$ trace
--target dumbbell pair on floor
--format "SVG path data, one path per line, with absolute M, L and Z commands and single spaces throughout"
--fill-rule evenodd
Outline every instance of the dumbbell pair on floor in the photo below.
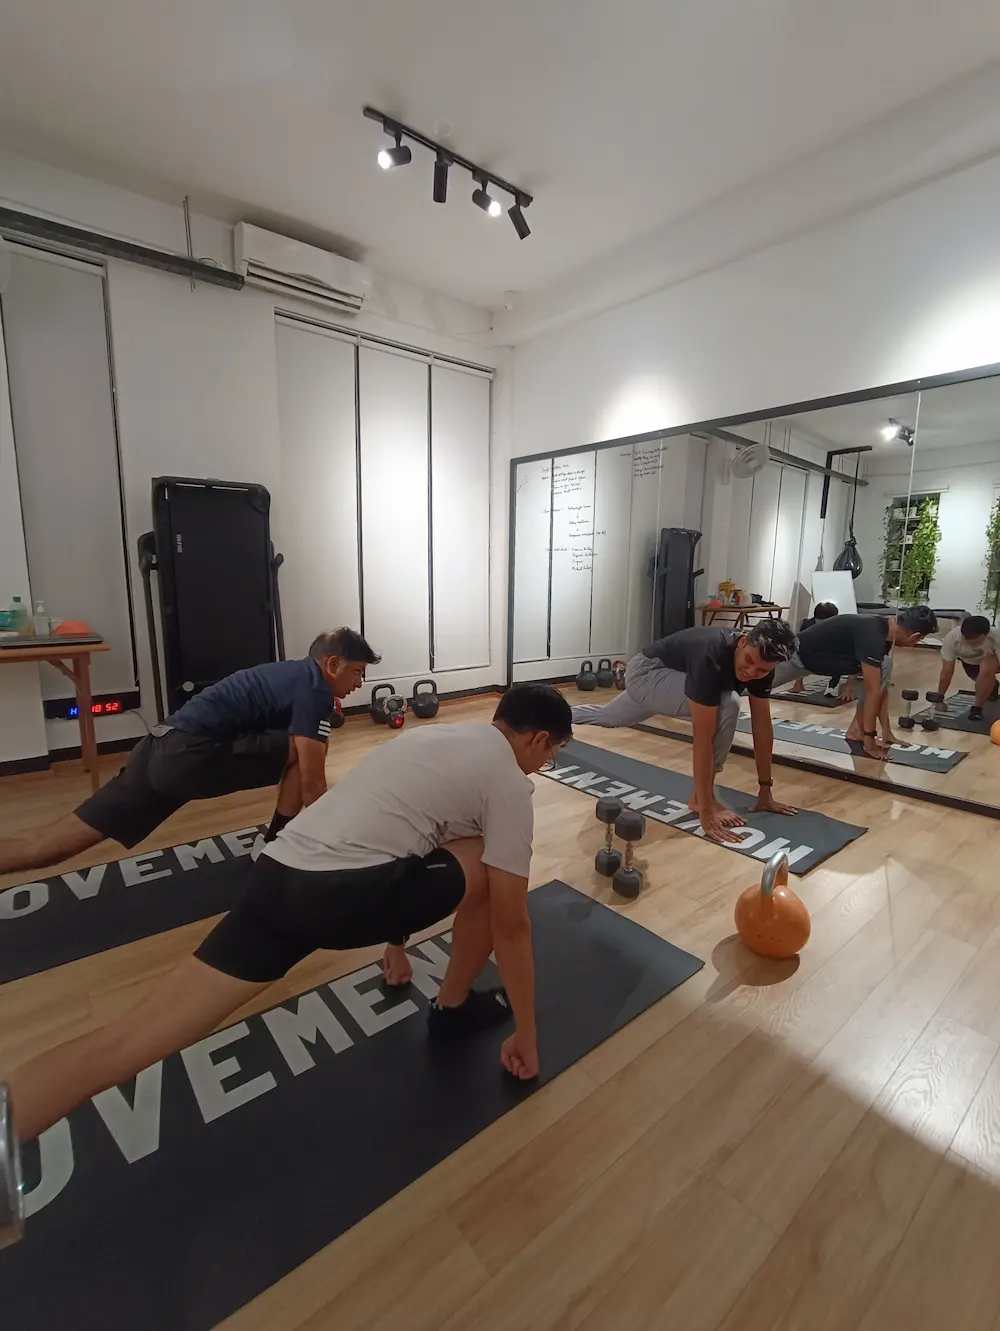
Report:
M 919 691 L 910 689 L 903 689 L 901 695 L 906 704 L 906 713 L 898 717 L 899 727 L 904 730 L 911 730 L 918 724 L 927 732 L 937 731 L 940 727 L 938 721 L 931 717 L 915 717 L 911 716 L 912 703 L 919 700 Z M 932 704 L 944 703 L 946 695 L 937 691 L 929 691 L 925 693 L 925 700 Z
M 605 827 L 605 844 L 595 857 L 595 869 L 603 876 L 612 878 L 616 892 L 629 899 L 637 897 L 643 886 L 643 873 L 633 866 L 633 847 L 645 834 L 645 818 L 641 813 L 625 808 L 620 800 L 603 796 L 597 802 L 596 817 Z M 613 846 L 613 839 L 616 834 L 625 844 L 624 856 Z

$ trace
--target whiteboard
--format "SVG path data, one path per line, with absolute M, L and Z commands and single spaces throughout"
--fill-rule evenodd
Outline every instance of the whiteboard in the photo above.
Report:
M 431 372 L 432 544 L 434 649 L 433 668 L 437 671 L 489 665 L 490 383 L 486 377 L 433 364 Z
M 430 669 L 428 558 L 428 395 L 429 367 L 426 362 L 363 345 L 359 351 L 363 605 L 365 636 L 383 656 L 382 663 L 369 669 L 368 679 L 393 681 L 421 675 Z
M 626 651 L 627 597 L 624 593 L 628 581 L 632 490 L 632 447 L 601 449 L 596 456 L 594 543 L 591 616 L 589 652 L 594 657 L 620 655 Z
M 556 458 L 553 467 L 551 586 L 549 654 L 554 657 L 586 656 L 590 649 L 590 637 L 595 500 L 596 453 L 588 452 L 561 459 Z
M 857 609 L 854 582 L 849 571 L 815 571 L 812 576 L 813 603 L 830 602 L 837 606 L 839 613 L 857 614 Z
M 543 660 L 548 656 L 548 625 L 552 468 L 552 460 L 548 458 L 518 464 L 515 470 L 513 503 L 515 508 L 512 660 L 519 662 Z
M 284 556 L 280 584 L 287 653 L 290 657 L 304 656 L 317 633 L 343 625 L 360 629 L 355 402 L 355 344 L 306 327 L 281 323 L 276 324 L 277 378 L 282 481 L 273 508 L 274 542 Z

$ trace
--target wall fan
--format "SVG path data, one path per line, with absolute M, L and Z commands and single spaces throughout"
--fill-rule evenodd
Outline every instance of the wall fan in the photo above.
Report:
M 748 479 L 761 470 L 770 460 L 770 450 L 768 445 L 764 443 L 750 443 L 739 449 L 731 464 L 731 474 L 738 479 Z

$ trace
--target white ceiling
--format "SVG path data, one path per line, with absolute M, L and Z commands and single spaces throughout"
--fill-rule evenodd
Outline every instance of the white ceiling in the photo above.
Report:
M 4 0 L 0 46 L 0 142 L 49 161 L 174 201 L 189 192 L 196 208 L 229 221 L 248 216 L 328 242 L 392 275 L 483 305 L 499 305 L 504 291 L 534 292 L 635 236 L 798 159 L 1000 56 L 1000 8 L 989 0 L 704 0 L 420 0 L 172 0 Z M 431 203 L 430 158 L 416 149 L 412 166 L 384 174 L 373 162 L 381 133 L 360 115 L 367 101 L 435 136 L 450 121 L 454 148 L 534 193 L 531 238 L 521 243 L 505 216 L 493 222 L 468 202 L 469 182 L 454 172 L 447 206 Z
M 969 447 L 1000 441 L 1000 377 L 988 377 L 911 394 L 878 399 L 826 409 L 774 421 L 776 429 L 787 423 L 805 439 L 822 447 L 836 448 L 870 444 L 878 453 L 896 453 L 906 447 L 897 441 L 884 442 L 879 431 L 891 418 L 916 429 L 917 451 Z

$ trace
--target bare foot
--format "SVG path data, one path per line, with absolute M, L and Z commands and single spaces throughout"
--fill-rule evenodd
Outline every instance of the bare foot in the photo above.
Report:
M 805 692 L 804 684 L 802 680 L 797 680 L 793 685 L 790 691 L 791 693 L 800 694 Z
M 860 726 L 852 725 L 845 731 L 845 737 L 848 741 L 863 742 L 863 735 Z
M 884 745 L 889 746 L 895 745 L 899 742 L 896 736 L 890 731 L 883 731 L 882 741 Z
M 413 973 L 412 966 L 404 947 L 388 944 L 382 960 L 382 969 L 385 982 L 389 985 L 395 987 L 407 985 L 411 982 Z

